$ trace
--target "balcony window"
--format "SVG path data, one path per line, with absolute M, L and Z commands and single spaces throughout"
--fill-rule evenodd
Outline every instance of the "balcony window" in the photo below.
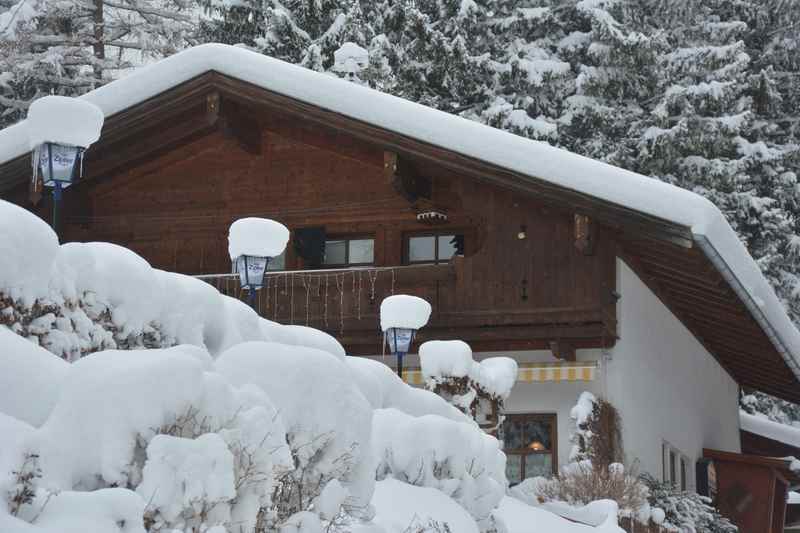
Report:
M 448 262 L 454 255 L 463 255 L 464 241 L 463 235 L 451 233 L 436 233 L 434 234 L 421 234 L 408 236 L 406 243 L 406 255 L 407 263 L 411 264 L 416 263 L 443 263 Z
M 349 266 L 370 265 L 374 263 L 374 238 L 360 238 L 352 238 L 330 239 L 325 241 L 325 248 L 324 265 L 331 267 L 340 267 Z

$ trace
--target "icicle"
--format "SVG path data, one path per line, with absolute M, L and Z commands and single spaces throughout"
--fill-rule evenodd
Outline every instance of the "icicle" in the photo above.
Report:
M 374 304 L 376 298 L 375 295 L 375 284 L 378 276 L 379 270 L 371 270 L 373 271 L 368 271 L 368 275 L 371 283 L 370 302 L 372 304 Z M 374 277 L 373 275 L 374 272 Z
M 395 289 L 395 270 L 393 269 L 391 269 L 392 278 L 391 285 L 391 295 L 394 295 Z
M 327 314 L 328 308 L 328 291 L 329 279 L 328 275 L 325 275 L 325 282 L 324 305 L 324 322 L 326 329 L 328 326 L 328 318 Z
M 361 298 L 363 283 L 363 279 L 359 270 L 358 275 L 358 281 L 357 304 L 357 315 L 359 320 L 361 320 Z
M 269 276 L 264 276 L 264 289 L 266 292 L 266 301 L 264 307 L 264 316 L 269 316 Z
M 339 282 L 339 277 L 340 276 L 336 275 L 335 280 L 337 288 L 339 292 L 340 325 L 340 336 L 343 335 L 344 324 L 343 320 L 344 314 L 344 304 L 343 299 L 344 295 L 345 273 L 341 274 L 341 286 Z
M 306 275 L 301 277 L 306 293 L 305 308 L 306 312 L 306 316 L 305 325 L 308 327 L 309 323 L 310 288 L 311 289 L 310 283 L 310 279 L 307 283 L 307 279 Z
M 289 278 L 288 277 L 286 282 L 290 284 L 289 293 L 290 291 L 290 324 L 293 324 L 294 312 L 294 274 L 288 274 Z

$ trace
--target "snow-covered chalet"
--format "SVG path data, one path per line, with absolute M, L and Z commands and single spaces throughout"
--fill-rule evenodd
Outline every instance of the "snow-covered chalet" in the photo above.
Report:
M 554 473 L 569 457 L 570 410 L 583 390 L 608 399 L 620 413 L 627 462 L 687 489 L 706 490 L 708 465 L 717 463 L 717 505 L 742 523 L 743 515 L 762 525 L 742 531 L 780 531 L 786 488 L 795 482 L 785 463 L 742 454 L 738 395 L 743 387 L 800 403 L 800 337 L 765 278 L 719 210 L 702 197 L 661 182 L 338 79 L 234 47 L 207 44 L 149 65 L 84 96 L 107 115 L 101 138 L 84 156 L 84 179 L 65 191 L 60 233 L 62 241 L 112 241 L 134 250 L 158 268 L 200 276 L 229 294 L 240 294 L 227 252 L 227 227 L 243 215 L 278 219 L 291 230 L 291 245 L 272 264 L 256 304 L 261 315 L 284 323 L 307 324 L 334 334 L 351 354 L 383 358 L 377 310 L 384 296 L 404 292 L 429 300 L 434 312 L 414 344 L 433 339 L 461 339 L 470 344 L 477 359 L 502 354 L 517 359 L 520 375 L 509 399 L 503 431 L 510 482 Z M 0 196 L 50 219 L 50 199 L 30 190 L 30 153 L 24 121 L 0 132 Z M 763 484 L 755 475 L 726 477 L 726 464 L 739 471 L 752 464 L 772 472 Z M 422 382 L 414 356 L 404 377 L 413 384 Z

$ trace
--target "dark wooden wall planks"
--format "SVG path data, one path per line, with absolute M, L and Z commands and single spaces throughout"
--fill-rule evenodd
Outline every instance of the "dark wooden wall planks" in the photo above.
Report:
M 242 145 L 242 135 L 232 135 L 221 127 L 153 157 L 83 183 L 70 190 L 64 235 L 66 240 L 100 240 L 118 243 L 139 253 L 155 267 L 190 274 L 228 273 L 227 230 L 232 221 L 243 216 L 266 216 L 281 221 L 291 229 L 322 224 L 331 235 L 370 235 L 375 237 L 375 266 L 402 265 L 405 238 L 411 233 L 433 229 L 417 220 L 415 208 L 393 188 L 383 173 L 384 150 L 342 133 L 275 113 L 250 114 L 259 126 L 259 132 L 248 132 L 259 144 Z M 601 228 L 595 253 L 587 256 L 574 247 L 573 213 L 537 202 L 535 198 L 461 176 L 427 161 L 412 161 L 417 172 L 433 181 L 432 203 L 448 213 L 448 222 L 434 229 L 466 233 L 466 255 L 453 282 L 402 287 L 405 292 L 416 293 L 435 301 L 438 332 L 447 337 L 472 337 L 485 347 L 547 348 L 550 334 L 569 337 L 574 326 L 578 346 L 610 345 L 614 340 L 614 306 L 610 304 L 615 280 L 615 244 L 611 233 Z M 354 323 L 359 333 L 351 332 L 353 352 L 374 351 L 374 342 L 357 340 L 375 334 Z M 290 248 L 286 264 L 290 269 L 303 267 Z M 481 327 L 484 331 L 477 335 L 464 330 Z M 371 345 L 368 350 L 355 345 L 363 342 Z M 524 227 L 526 238 L 517 236 Z

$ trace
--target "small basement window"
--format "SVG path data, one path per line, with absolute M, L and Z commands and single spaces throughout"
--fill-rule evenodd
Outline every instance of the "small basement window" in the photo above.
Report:
M 463 234 L 450 233 L 441 232 L 443 233 L 430 233 L 413 235 L 407 236 L 405 255 L 407 264 L 422 263 L 444 263 L 449 261 L 454 255 L 464 255 L 464 238 Z
M 374 238 L 368 238 L 360 237 L 358 238 L 352 238 L 330 239 L 325 241 L 325 252 L 323 264 L 330 267 L 359 266 L 357 265 L 370 265 L 374 263 Z
M 504 450 L 507 456 L 506 472 L 509 483 L 515 485 L 526 479 L 539 476 L 544 477 L 552 477 L 557 471 L 557 453 L 556 414 L 520 414 L 518 415 L 507 415 L 503 424 L 500 429 L 499 439 L 503 442 Z

